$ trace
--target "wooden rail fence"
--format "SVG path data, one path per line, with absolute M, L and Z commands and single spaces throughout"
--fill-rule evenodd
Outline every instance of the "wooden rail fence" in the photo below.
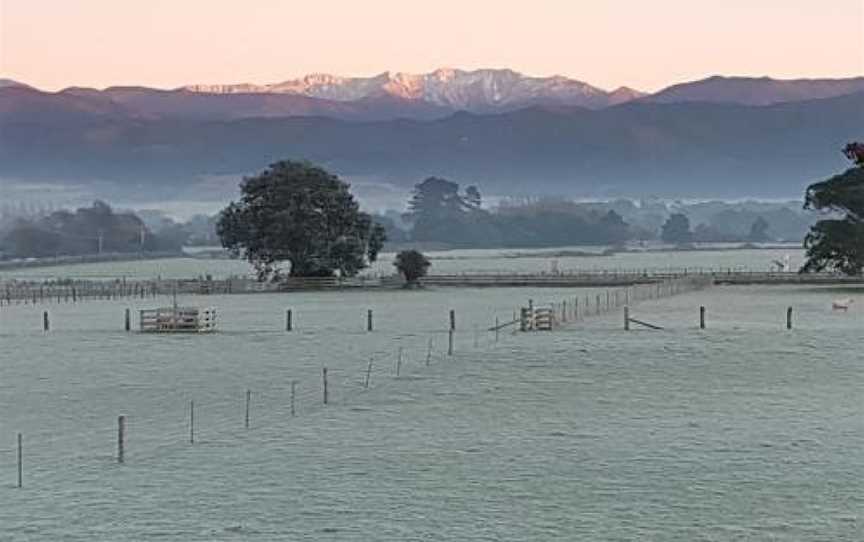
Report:
M 0 280 L 0 307 L 13 304 L 72 303 L 84 301 L 138 298 L 143 299 L 175 294 L 195 295 L 269 293 L 317 290 L 399 288 L 405 284 L 400 276 L 343 278 L 335 277 L 309 278 L 291 277 L 277 283 L 259 282 L 250 278 L 159 280 L 86 280 L 40 281 Z M 601 271 L 536 274 L 507 273 L 435 274 L 423 278 L 421 283 L 428 287 L 537 287 L 580 288 L 625 287 L 656 284 L 683 278 L 697 278 L 718 284 L 741 285 L 864 285 L 864 276 L 849 276 L 826 273 L 763 272 L 727 270 L 672 273 L 641 271 Z

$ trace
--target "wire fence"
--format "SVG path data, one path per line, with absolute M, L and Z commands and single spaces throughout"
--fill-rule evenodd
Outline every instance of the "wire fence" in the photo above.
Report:
M 515 308 L 512 318 L 490 324 L 467 323 L 456 327 L 452 312 L 450 328 L 402 334 L 376 345 L 373 349 L 335 366 L 323 365 L 317 378 L 306 374 L 269 380 L 251 387 L 241 383 L 228 389 L 220 387 L 185 393 L 170 391 L 148 398 L 149 390 L 130 389 L 127 394 L 140 411 L 121 410 L 107 417 L 104 408 L 86 418 L 41 424 L 39 413 L 28 413 L 14 433 L 3 435 L 3 442 L 12 446 L 0 446 L 0 477 L 21 475 L 16 484 L 48 487 L 56 473 L 74 469 L 87 473 L 120 462 L 151 463 L 170 460 L 173 455 L 196 446 L 240 446 L 260 431 L 284 431 L 293 419 L 315 417 L 326 409 L 350 407 L 363 401 L 364 394 L 388 388 L 397 389 L 401 381 L 419 378 L 433 378 L 437 371 L 469 359 L 472 354 L 502 347 L 519 335 L 536 329 L 526 318 L 533 319 L 535 310 L 543 309 L 551 313 L 552 329 L 573 325 L 590 318 L 603 316 L 643 301 L 664 298 L 706 288 L 714 282 L 699 276 L 686 276 L 659 282 L 575 295 L 549 303 L 527 302 L 532 311 L 527 317 L 523 306 Z M 86 402 L 89 398 L 83 394 L 73 399 Z M 122 437 L 119 416 L 124 416 Z M 22 436 L 22 446 L 17 445 L 18 434 Z
M 251 278 L 235 277 L 216 279 L 205 277 L 170 280 L 165 279 L 129 280 L 122 278 L 99 280 L 74 279 L 38 281 L 0 280 L 0 307 L 24 304 L 56 304 L 125 299 L 144 299 L 181 294 L 212 295 L 287 292 L 302 291 L 398 288 L 405 283 L 399 275 L 386 276 L 334 277 L 309 278 L 288 277 L 278 282 L 260 282 Z M 801 273 L 790 271 L 757 271 L 741 268 L 686 268 L 667 268 L 580 270 L 576 269 L 549 273 L 520 273 L 516 272 L 436 274 L 425 277 L 423 281 L 427 286 L 484 287 L 528 286 L 585 288 L 596 287 L 625 287 L 642 284 L 678 283 L 687 278 L 709 279 L 720 284 L 795 284 L 828 285 L 861 284 L 864 280 L 862 275 L 847 276 L 834 273 Z

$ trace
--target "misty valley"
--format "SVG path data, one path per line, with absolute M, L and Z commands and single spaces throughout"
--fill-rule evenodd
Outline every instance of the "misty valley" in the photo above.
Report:
M 864 2 L 645 0 L 627 2 L 482 0 L 289 2 L 282 0 L 0 0 L 0 542 L 472 542 L 477 541 L 862 542 L 864 530 Z

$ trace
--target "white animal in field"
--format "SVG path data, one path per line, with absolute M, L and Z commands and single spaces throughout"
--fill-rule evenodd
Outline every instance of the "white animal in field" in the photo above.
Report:
M 835 299 L 832 303 L 832 310 L 837 310 L 848 311 L 851 305 L 855 301 L 851 298 L 845 298 L 843 299 Z

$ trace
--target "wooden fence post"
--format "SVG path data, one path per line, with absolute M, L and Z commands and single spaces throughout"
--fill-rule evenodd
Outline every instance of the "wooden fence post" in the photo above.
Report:
M 455 310 L 451 309 L 449 313 L 450 325 L 450 330 L 455 330 L 456 328 L 456 319 Z
M 190 400 L 190 444 L 194 444 L 194 424 L 195 420 L 194 407 L 194 400 Z
M 453 355 L 454 347 L 454 330 L 450 329 L 448 333 L 448 356 L 452 356 Z
M 293 418 L 295 415 L 295 405 L 296 385 L 297 381 L 292 379 L 290 387 L 290 413 Z
M 706 309 L 704 306 L 700 306 L 700 329 L 705 329 L 706 327 Z
M 125 320 L 124 324 L 125 330 L 127 332 L 131 331 L 131 309 L 127 308 L 125 310 Z
M 323 402 L 325 405 L 328 404 L 328 388 L 327 369 L 325 366 L 322 370 L 323 386 Z
M 125 459 L 125 440 L 126 420 L 125 416 L 122 415 L 118 417 L 118 424 L 117 459 L 118 463 L 124 463 Z
M 793 309 L 791 306 L 787 308 L 786 321 L 786 325 L 787 329 L 791 330 L 792 328 L 792 321 Z
M 22 434 L 18 432 L 17 437 L 17 487 L 22 489 L 23 485 L 23 457 Z
M 400 346 L 398 350 L 397 359 L 396 371 L 396 375 L 397 379 L 400 375 L 403 355 L 403 347 Z
M 246 390 L 245 403 L 245 412 L 244 427 L 249 430 L 250 424 L 250 412 L 251 394 L 251 390 Z
M 287 309 L 286 312 L 286 331 L 289 332 L 293 330 L 293 314 L 292 309 Z
M 367 312 L 367 331 L 371 332 L 372 330 L 373 332 L 373 311 L 374 310 L 370 309 Z
M 50 330 L 49 314 L 47 310 L 44 311 L 43 312 L 43 332 L 44 330 L 46 332 Z
M 374 359 L 371 355 L 367 367 L 367 369 L 364 382 L 364 389 L 368 389 L 370 384 L 371 373 L 373 364 L 373 359 Z
M 625 306 L 624 309 L 624 327 L 625 331 L 629 331 L 630 327 L 629 306 Z

